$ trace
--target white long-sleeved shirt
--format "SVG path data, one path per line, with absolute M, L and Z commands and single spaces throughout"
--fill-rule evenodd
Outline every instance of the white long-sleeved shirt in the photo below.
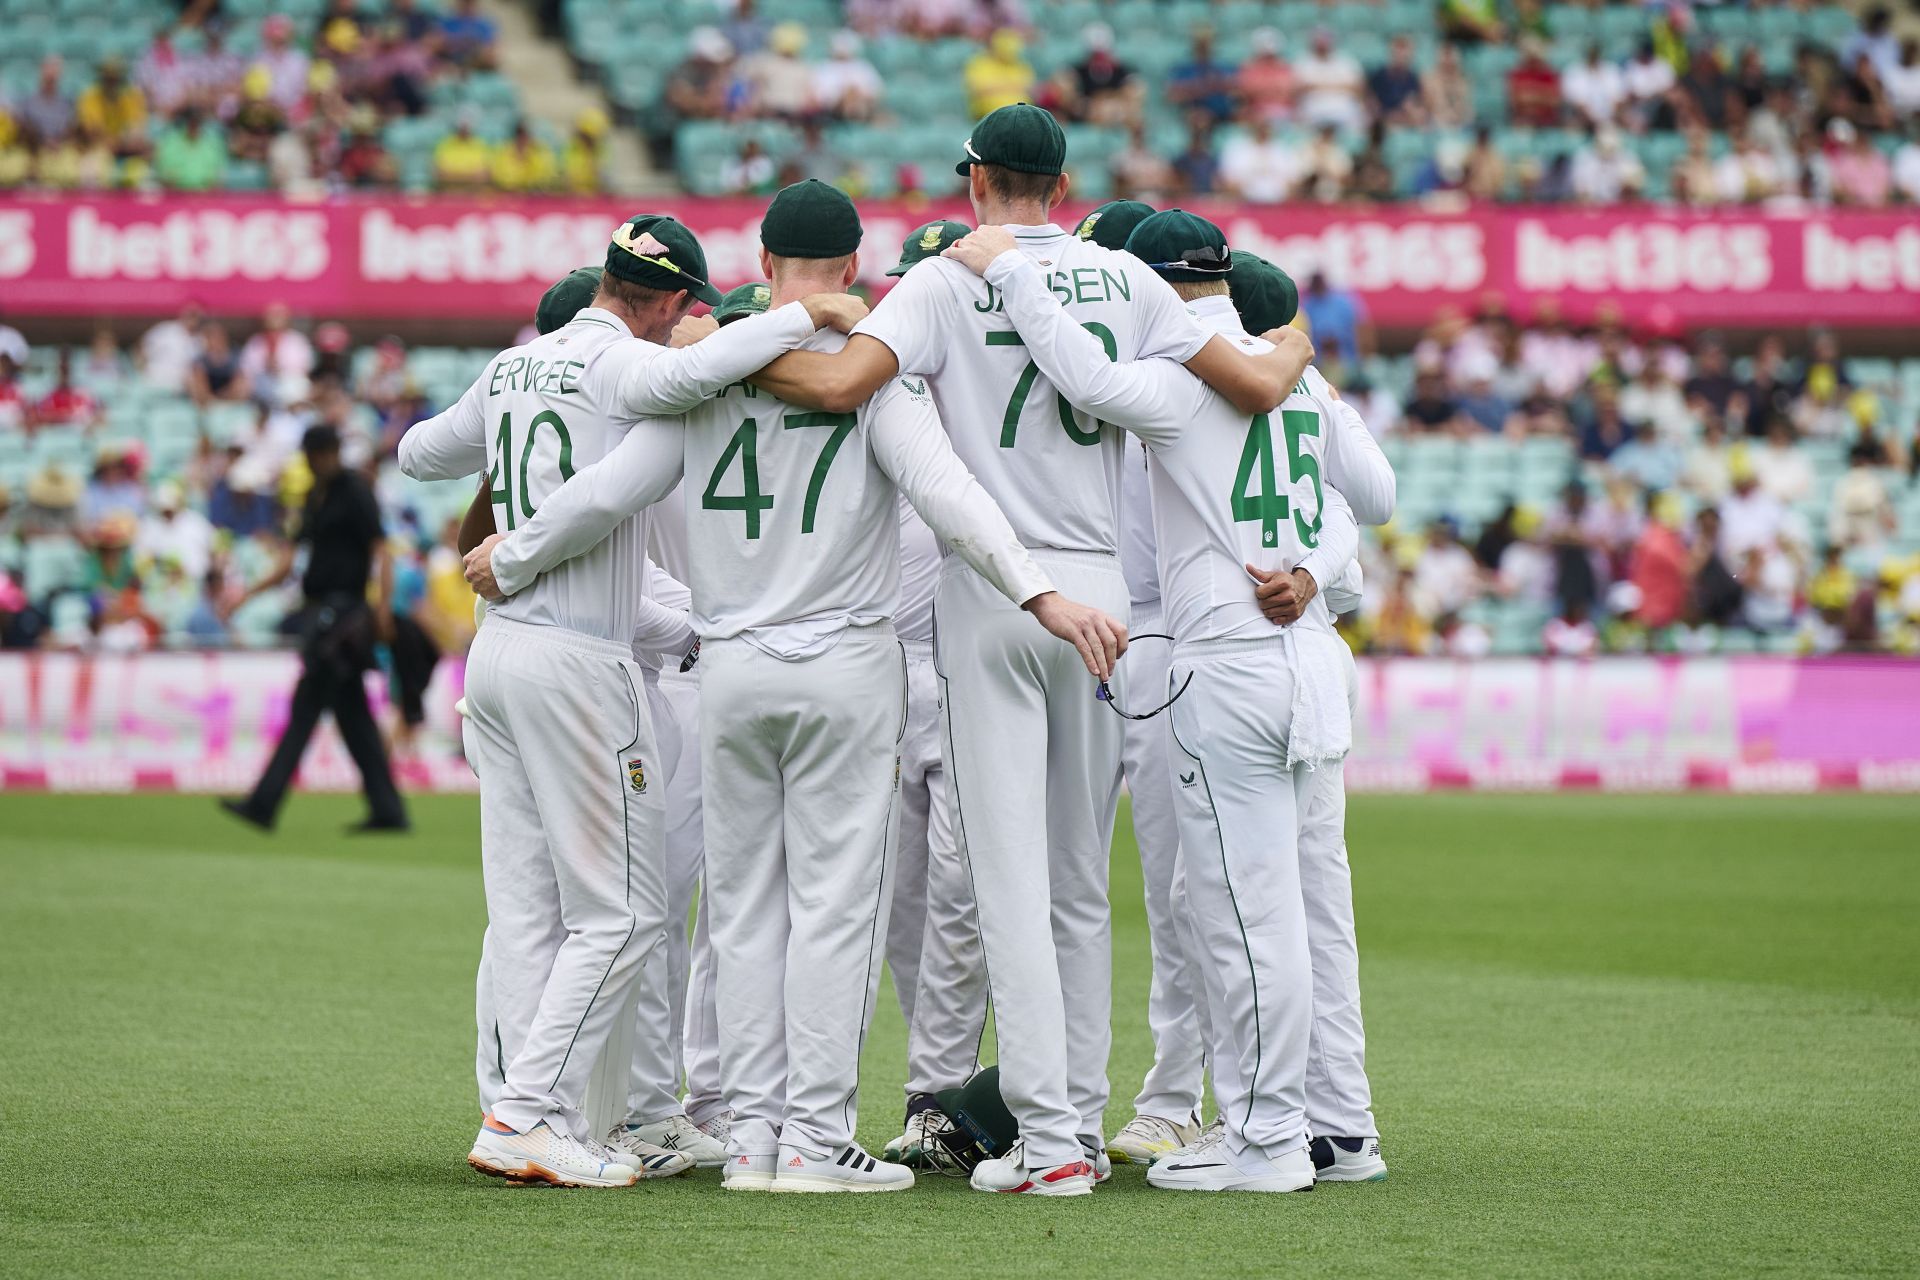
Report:
M 454 407 L 409 429 L 398 450 L 402 472 L 417 479 L 455 478 L 488 471 L 497 530 L 506 534 L 528 521 L 571 476 L 608 456 L 643 415 L 679 413 L 766 364 L 814 332 L 805 308 L 795 304 L 738 323 L 693 346 L 675 350 L 637 339 L 614 314 L 588 307 L 562 328 L 498 355 Z M 535 587 L 498 606 L 501 616 L 630 644 L 642 596 L 646 523 L 638 508 L 623 527 L 607 526 L 600 538 Z
M 900 595 L 895 617 L 896 634 L 903 640 L 930 643 L 934 640 L 933 599 L 944 554 L 937 537 L 903 494 L 897 502 L 900 544 Z
M 669 665 L 676 668 L 696 639 L 690 620 L 690 594 L 687 588 L 648 558 L 644 563 L 641 593 L 631 644 L 636 662 L 656 670 Z
M 1053 589 L 990 498 L 961 464 L 941 427 L 924 378 L 896 377 L 856 413 L 834 414 L 797 410 L 742 381 L 687 413 L 681 425 L 652 420 L 638 425 L 602 465 L 584 470 L 494 551 L 493 568 L 499 589 L 510 594 L 594 542 L 633 510 L 646 507 L 688 476 L 687 523 L 694 627 L 704 641 L 741 636 L 781 659 L 801 659 L 825 651 L 845 628 L 889 620 L 898 604 L 900 543 L 896 493 L 904 493 L 944 543 L 1016 604 Z M 839 334 L 822 331 L 803 345 L 828 352 L 845 344 Z
M 1148 446 L 1158 563 L 1168 630 L 1185 642 L 1271 634 L 1271 625 L 1259 611 L 1244 564 L 1267 570 L 1306 568 L 1318 584 L 1335 582 L 1358 553 L 1358 532 L 1353 510 L 1326 476 L 1335 439 L 1347 426 L 1323 378 L 1303 378 L 1276 413 L 1247 416 L 1172 360 L 1109 363 L 1101 346 L 1067 317 L 1029 261 L 1010 251 L 991 264 L 988 272 L 1034 359 L 1053 382 L 1105 420 L 1139 434 Z M 1246 335 L 1228 297 L 1198 298 L 1191 309 L 1203 326 L 1255 351 L 1271 349 L 1263 340 Z M 1332 614 L 1318 593 L 1295 626 L 1332 632 Z
M 880 339 L 894 352 L 900 367 L 926 376 L 957 455 L 1001 507 L 1026 546 L 1116 553 L 1123 444 L 1120 435 L 1080 412 L 1044 377 L 1002 309 L 998 290 L 955 262 L 932 257 L 914 266 L 854 332 Z M 1126 361 L 1162 356 L 1181 362 L 1192 358 L 1210 339 L 1171 288 L 1136 258 L 1072 236 L 1052 224 L 1011 228 L 1021 249 L 1075 323 L 1091 327 L 1114 358 Z

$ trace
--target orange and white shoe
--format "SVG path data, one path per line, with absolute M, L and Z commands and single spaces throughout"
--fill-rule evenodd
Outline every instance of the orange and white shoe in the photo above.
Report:
M 976 1190 L 1000 1193 L 1048 1196 L 1075 1196 L 1091 1194 L 1095 1183 L 1095 1167 L 1084 1158 L 1053 1166 L 1034 1168 L 1028 1167 L 1024 1140 L 1015 1143 L 1006 1156 L 980 1162 L 971 1173 L 970 1185 Z
M 481 1173 L 503 1178 L 516 1185 L 543 1184 L 564 1187 L 621 1187 L 633 1185 L 639 1175 L 632 1166 L 611 1161 L 611 1154 L 597 1144 L 587 1145 L 542 1123 L 522 1134 L 488 1115 L 468 1156 L 468 1163 Z

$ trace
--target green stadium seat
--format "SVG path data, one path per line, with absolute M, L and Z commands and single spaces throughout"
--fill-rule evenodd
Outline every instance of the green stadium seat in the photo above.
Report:
M 77 541 L 65 536 L 57 535 L 33 539 L 26 544 L 22 575 L 22 587 L 30 601 L 41 602 L 54 592 L 77 589 L 83 582 L 87 564 L 86 553 Z

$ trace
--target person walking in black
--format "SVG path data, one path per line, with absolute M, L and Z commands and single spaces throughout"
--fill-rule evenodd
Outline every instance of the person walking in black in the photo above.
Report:
M 410 825 L 365 694 L 362 674 L 374 664 L 374 647 L 392 637 L 391 573 L 377 500 L 364 478 L 342 466 L 340 437 L 332 426 L 315 426 L 306 431 L 301 444 L 314 478 L 293 542 L 307 547 L 308 559 L 302 582 L 305 605 L 297 616 L 302 642 L 302 672 L 293 694 L 287 726 L 253 792 L 243 799 L 222 799 L 222 808 L 247 822 L 269 831 L 322 713 L 330 709 L 360 774 L 371 812 L 352 832 L 403 831 Z M 240 602 L 284 582 L 292 570 L 294 549 L 288 546 L 272 573 L 249 589 Z M 369 605 L 367 589 L 378 566 L 377 602 Z

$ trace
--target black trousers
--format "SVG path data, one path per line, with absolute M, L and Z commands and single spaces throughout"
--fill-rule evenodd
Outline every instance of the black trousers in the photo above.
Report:
M 345 744 L 360 773 L 372 820 L 379 822 L 404 822 L 405 808 L 392 777 L 388 758 L 366 697 L 358 633 L 371 624 L 362 610 L 321 608 L 314 619 L 314 630 L 303 650 L 303 670 L 292 697 L 288 724 L 247 804 L 255 813 L 271 821 L 284 799 L 323 712 L 332 711 Z

